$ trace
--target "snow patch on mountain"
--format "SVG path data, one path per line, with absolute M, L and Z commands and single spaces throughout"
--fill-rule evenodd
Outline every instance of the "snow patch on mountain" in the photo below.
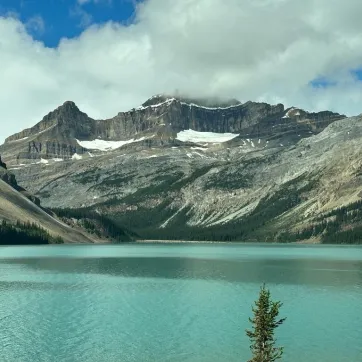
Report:
M 182 131 L 178 133 L 176 139 L 182 142 L 205 143 L 221 143 L 229 141 L 239 136 L 239 134 L 227 133 L 202 132 L 200 132 L 189 129 L 189 130 Z
M 142 138 L 123 141 L 105 141 L 107 140 L 96 139 L 92 141 L 82 141 L 76 140 L 78 144 L 82 147 L 87 149 L 103 151 L 104 152 L 114 150 L 119 148 L 127 144 L 138 142 L 139 142 L 145 139 L 145 137 L 142 137 Z
M 241 104 L 233 105 L 225 107 L 212 107 L 202 106 L 194 103 L 190 103 L 180 102 L 181 104 L 189 106 L 191 109 L 191 107 L 195 107 L 204 109 L 213 110 L 225 110 L 233 108 L 236 108 L 241 106 Z
M 157 104 L 146 106 L 142 106 L 142 105 L 136 108 L 136 110 L 143 110 L 149 108 L 157 108 L 163 105 L 170 105 L 173 101 L 177 100 L 174 98 L 170 98 L 163 102 Z
M 290 118 L 292 116 L 298 116 L 300 115 L 300 111 L 297 108 L 293 107 L 287 111 L 287 113 L 281 118 Z
M 83 157 L 80 155 L 76 153 L 74 155 L 73 153 L 72 160 L 81 160 Z
M 39 162 L 37 163 L 42 164 L 49 164 L 49 161 L 45 159 L 41 158 Z
M 12 142 L 18 142 L 23 141 L 29 138 L 30 137 L 26 137 L 22 138 L 14 140 L 9 141 L 9 143 Z
M 142 105 L 136 108 L 136 110 L 144 110 L 148 108 L 155 108 L 159 107 L 163 105 L 169 105 L 175 101 L 178 101 L 180 105 L 185 105 L 191 108 L 192 107 L 200 108 L 210 110 L 227 110 L 232 108 L 236 108 L 241 106 L 241 104 L 237 104 L 229 106 L 223 107 L 210 107 L 201 105 L 191 102 L 187 102 L 181 101 L 177 99 L 174 97 L 170 98 L 168 98 L 164 101 L 156 104 L 145 106 Z M 160 97 L 162 95 L 157 95 L 152 97 L 151 96 L 150 100 Z
M 191 147 L 192 150 L 196 150 L 207 151 L 207 148 L 201 147 Z

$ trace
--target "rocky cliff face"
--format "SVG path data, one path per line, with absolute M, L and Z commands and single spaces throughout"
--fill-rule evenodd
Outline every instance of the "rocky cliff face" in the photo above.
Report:
M 70 227 L 63 223 L 52 215 L 46 212 L 36 204 L 32 202 L 29 202 L 28 198 L 23 193 L 19 192 L 7 183 L 0 179 L 0 221 L 5 221 L 10 224 L 14 224 L 18 222 L 21 224 L 35 224 L 39 227 L 47 232 L 54 237 L 60 237 L 66 242 L 89 243 L 99 241 L 99 239 L 86 234 L 83 230 Z M 15 240 L 13 244 L 17 244 Z
M 148 100 L 141 106 L 128 112 L 122 112 L 113 118 L 104 120 L 94 120 L 79 110 L 73 102 L 66 102 L 33 127 L 7 138 L 0 150 L 9 162 L 18 164 L 38 162 L 42 160 L 61 159 L 71 159 L 75 154 L 82 155 L 87 155 L 89 150 L 77 141 L 127 141 L 131 139 L 149 139 L 141 145 L 148 147 L 173 144 L 178 132 L 190 129 L 200 132 L 233 133 L 239 134 L 241 138 L 253 138 L 274 139 L 278 137 L 299 137 L 317 133 L 324 129 L 329 124 L 346 116 L 330 112 L 309 113 L 295 108 L 285 110 L 283 104 L 273 105 L 262 103 L 249 102 L 242 104 L 234 100 L 219 102 L 215 100 L 194 100 L 161 96 L 156 96 Z
M 33 195 L 26 190 L 20 186 L 18 184 L 15 175 L 7 170 L 6 165 L 5 163 L 1 162 L 1 155 L 0 157 L 0 180 L 4 181 L 4 182 L 23 195 L 32 202 L 36 205 L 40 207 L 40 199 L 37 197 Z
M 5 160 L 22 185 L 41 198 L 46 207 L 79 209 L 107 216 L 117 223 L 145 238 L 171 238 L 224 239 L 258 241 L 275 241 L 285 231 L 298 232 L 304 228 L 329 221 L 333 210 L 359 201 L 362 189 L 362 141 L 362 117 L 346 118 L 342 115 L 330 112 L 310 113 L 295 107 L 286 109 L 281 105 L 249 102 L 242 104 L 232 100 L 225 103 L 218 100 L 203 101 L 157 96 L 150 99 L 137 109 L 122 113 L 109 120 L 94 120 L 79 111 L 74 104 L 66 104 L 46 117 L 48 128 L 38 124 L 35 129 L 9 138 L 1 148 L 6 156 Z M 21 150 L 32 142 L 63 144 L 74 148 L 62 153 L 58 148 L 27 148 L 23 158 Z M 52 162 L 34 162 L 26 164 L 25 157 L 40 157 Z M 63 161 L 50 161 L 54 155 Z
M 209 106 L 204 106 L 202 102 L 159 96 L 146 101 L 142 106 L 129 112 L 119 114 L 114 118 L 105 122 L 109 131 L 106 135 L 98 135 L 102 137 L 118 138 L 125 135 L 130 137 L 138 133 L 152 129 L 159 126 L 165 126 L 171 133 L 189 129 L 202 132 L 237 133 L 243 138 L 269 137 L 279 132 L 299 132 L 308 131 L 319 132 L 332 122 L 339 119 L 345 118 L 345 116 L 330 112 L 309 113 L 305 111 L 292 108 L 285 110 L 283 104 L 271 105 L 264 103 L 248 102 L 244 104 L 217 104 L 213 103 Z
M 0 157 L 0 167 L 6 169 L 7 169 L 7 168 L 6 164 L 2 161 L 1 156 Z
M 5 164 L 0 164 L 0 226 L 2 221 L 11 224 L 21 223 L 15 227 L 22 230 L 21 225 L 28 224 L 34 224 L 48 232 L 51 236 L 60 237 L 66 242 L 91 243 L 97 242 L 128 241 L 133 240 L 136 235 L 131 235 L 120 227 L 115 225 L 109 220 L 101 217 L 97 214 L 87 213 L 81 213 L 71 214 L 71 217 L 66 217 L 58 218 L 51 210 L 42 208 L 40 204 L 40 199 L 29 192 L 19 185 L 14 174 L 4 168 Z M 19 241 L 10 239 L 10 244 L 17 244 Z
M 91 134 L 92 130 L 91 128 L 93 120 L 79 110 L 73 102 L 65 102 L 64 104 L 43 118 L 44 119 L 33 127 L 20 132 L 6 139 L 2 149 L 4 157 L 10 161 L 19 163 L 34 162 L 44 159 L 61 158 L 70 158 L 76 153 L 84 154 L 84 149 L 76 142 L 76 138 L 82 138 L 86 135 Z
M 74 102 L 67 101 L 61 106 L 44 117 L 42 121 L 41 121 L 33 127 L 22 131 L 12 136 L 8 137 L 5 141 L 5 143 L 16 141 L 36 135 L 41 139 L 49 138 L 53 137 L 67 140 L 69 138 L 77 138 L 87 137 L 92 131 L 91 126 L 93 120 L 84 113 L 80 111 Z

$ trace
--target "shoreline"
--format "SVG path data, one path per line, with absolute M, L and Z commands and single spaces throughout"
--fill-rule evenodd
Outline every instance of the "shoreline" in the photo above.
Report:
M 137 240 L 130 243 L 141 244 L 234 244 L 232 243 L 239 244 L 247 244 L 251 245 L 255 244 L 262 245 L 350 245 L 348 244 L 323 244 L 319 242 L 321 241 L 310 240 L 291 242 L 280 243 L 276 242 L 263 242 L 241 241 L 202 241 L 180 240 Z

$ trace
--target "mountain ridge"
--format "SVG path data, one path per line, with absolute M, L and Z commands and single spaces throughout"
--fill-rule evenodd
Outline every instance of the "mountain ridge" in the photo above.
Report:
M 61 218 L 51 210 L 42 207 L 40 199 L 18 185 L 15 175 L 6 169 L 4 162 L 0 167 L 0 237 L 4 237 L 6 242 L 13 244 L 18 244 L 17 236 L 21 239 L 20 244 L 27 243 L 32 241 L 38 243 L 56 242 L 79 243 L 95 243 L 110 242 L 133 241 L 137 235 L 115 225 L 109 220 L 90 213 L 77 213 L 60 210 Z M 0 244 L 4 244 L 4 240 L 0 240 Z
M 98 139 L 111 142 L 137 140 L 146 141 L 136 146 L 150 147 L 177 143 L 177 134 L 182 131 L 191 130 L 198 132 L 231 133 L 238 134 L 241 139 L 257 138 L 274 139 L 276 134 L 297 137 L 301 133 L 318 133 L 333 121 L 345 118 L 344 115 L 327 111 L 315 113 L 310 113 L 295 107 L 284 109 L 283 104 L 271 105 L 266 103 L 248 102 L 243 104 L 235 100 L 221 101 L 217 104 L 215 99 L 201 101 L 184 98 L 176 98 L 163 95 L 158 95 L 149 99 L 139 107 L 126 112 L 120 112 L 115 117 L 104 120 L 94 120 L 85 113 L 81 112 L 74 102 L 68 101 L 47 115 L 33 127 L 27 129 L 8 137 L 0 149 L 6 160 L 13 164 L 19 164 L 51 159 L 70 159 L 74 156 L 84 155 L 93 150 L 81 146 L 80 141 L 93 141 Z M 206 107 L 204 104 L 213 105 L 218 107 Z M 193 102 L 203 103 L 204 105 L 197 104 Z M 221 104 L 226 107 L 220 108 Z
M 91 243 L 100 241 L 84 233 L 79 229 L 71 228 L 56 218 L 56 216 L 48 212 L 40 206 L 40 200 L 18 185 L 15 176 L 2 167 L 0 167 L 0 220 L 8 225 L 35 225 L 53 237 L 60 238 L 67 242 Z M 12 242 L 16 243 L 16 239 Z
M 28 164 L 17 153 L 21 147 L 27 147 L 27 140 L 18 148 L 15 140 L 1 146 L 10 169 L 16 174 L 20 184 L 42 199 L 47 208 L 72 210 L 65 213 L 93 213 L 107 218 L 145 239 L 172 239 L 266 241 L 284 241 L 285 235 L 291 240 L 298 240 L 306 235 L 314 240 L 324 240 L 324 234 L 331 238 L 331 227 L 342 233 L 347 227 L 358 228 L 362 223 L 362 217 L 336 225 L 334 210 L 358 205 L 362 191 L 362 146 L 362 117 L 348 117 L 327 111 L 312 114 L 299 108 L 250 102 L 231 105 L 225 108 L 214 108 L 187 104 L 174 98 L 156 96 L 137 109 L 120 113 L 110 120 L 91 120 L 90 124 L 72 126 L 67 137 L 77 147 L 77 152 L 53 161 L 54 154 L 45 152 L 33 155 L 31 160 L 39 160 Z M 91 130 L 84 140 L 75 138 L 78 127 Z M 40 135 L 46 140 L 52 133 L 45 132 Z M 75 118 L 67 123 L 73 125 Z

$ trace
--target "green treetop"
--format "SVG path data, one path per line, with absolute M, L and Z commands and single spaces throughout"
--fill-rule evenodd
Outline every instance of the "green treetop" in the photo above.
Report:
M 276 341 L 274 337 L 275 329 L 281 325 L 285 320 L 287 318 L 278 319 L 279 311 L 282 305 L 280 301 L 274 302 L 271 299 L 270 291 L 266 288 L 264 283 L 260 290 L 259 297 L 252 309 L 254 316 L 248 320 L 253 324 L 252 330 L 246 330 L 246 334 L 250 338 L 251 344 L 250 348 L 254 357 L 248 362 L 272 362 L 282 358 L 283 351 L 283 347 L 275 347 Z

